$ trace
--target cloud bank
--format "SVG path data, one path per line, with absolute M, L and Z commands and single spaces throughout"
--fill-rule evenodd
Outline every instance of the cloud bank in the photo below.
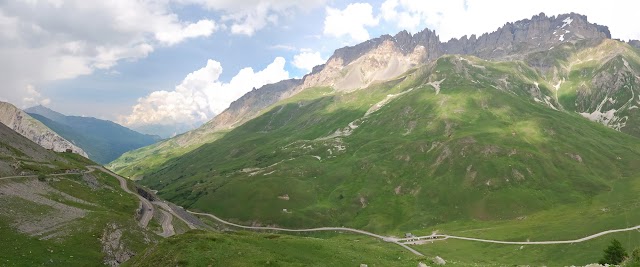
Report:
M 171 124 L 182 123 L 197 124 L 206 122 L 227 108 L 232 102 L 253 89 L 258 88 L 266 84 L 274 83 L 289 78 L 288 72 L 284 70 L 285 62 L 284 58 L 279 57 L 261 71 L 255 72 L 251 67 L 240 70 L 227 84 L 218 80 L 223 69 L 220 63 L 212 59 L 208 60 L 206 66 L 187 75 L 181 83 L 172 91 L 156 91 L 143 98 L 139 99 L 131 114 L 120 118 L 120 122 L 129 126 L 136 126 L 152 124 Z

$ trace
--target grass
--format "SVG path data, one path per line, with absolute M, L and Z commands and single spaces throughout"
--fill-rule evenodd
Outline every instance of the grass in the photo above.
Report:
M 447 261 L 447 266 L 563 266 L 582 266 L 597 262 L 603 256 L 603 251 L 609 244 L 612 238 L 618 238 L 628 250 L 638 246 L 640 242 L 640 232 L 631 232 L 612 235 L 581 243 L 557 245 L 508 245 L 481 243 L 458 240 L 451 240 L 441 241 L 425 245 L 413 247 L 428 257 L 439 255 Z
M 341 236 L 325 239 L 277 234 L 261 234 L 245 232 L 216 233 L 197 231 L 192 231 L 185 234 L 172 237 L 147 250 L 144 254 L 128 263 L 124 266 L 333 266 L 358 266 L 363 263 L 372 266 L 416 266 L 419 262 L 428 260 L 416 256 L 398 246 L 371 239 L 348 235 Z
M 637 88 L 634 80 L 618 72 L 628 62 L 633 69 L 640 69 L 637 53 L 630 53 L 628 47 L 605 42 L 592 49 L 585 44 L 567 45 L 534 55 L 524 61 L 490 62 L 471 57 L 447 56 L 392 81 L 377 84 L 366 89 L 347 93 L 334 91 L 329 88 L 311 88 L 266 110 L 259 116 L 201 146 L 174 157 L 152 157 L 153 167 L 144 169 L 134 164 L 123 168 L 137 168 L 138 175 L 146 177 L 141 183 L 159 191 L 159 195 L 188 209 L 210 212 L 234 222 L 245 224 L 278 225 L 293 228 L 321 226 L 347 226 L 397 236 L 407 232 L 429 234 L 434 231 L 455 235 L 502 240 L 552 240 L 575 239 L 613 228 L 623 228 L 640 224 L 638 195 L 640 187 L 640 143 L 634 135 L 634 110 L 627 110 L 619 114 L 631 116 L 624 134 L 590 121 L 577 114 L 600 104 L 606 96 L 622 99 L 605 107 L 619 108 L 632 95 L 628 88 Z M 430 256 L 440 255 L 454 265 L 493 264 L 569 265 L 595 262 L 611 237 L 623 238 L 628 246 L 638 246 L 638 234 L 634 232 L 608 236 L 580 244 L 526 247 L 484 244 L 451 240 L 418 248 Z M 613 75 L 616 84 L 611 95 L 606 95 L 594 81 L 596 75 Z M 194 250 L 164 261 L 177 264 L 208 264 L 192 259 L 202 251 Z M 367 110 L 389 96 L 405 92 L 374 113 L 365 117 Z M 358 126 L 351 134 L 336 138 L 324 138 L 353 123 Z M 443 81 L 437 94 L 429 81 Z M 556 79 L 563 79 L 560 91 L 555 91 Z M 318 237 L 330 243 L 335 236 L 327 235 Z M 557 77 L 553 68 L 560 69 Z
M 64 204 L 81 208 L 89 211 L 86 216 L 75 220 L 57 230 L 66 233 L 60 237 L 44 240 L 17 232 L 10 223 L 15 219 L 7 214 L 0 216 L 0 244 L 4 244 L 3 251 L 0 255 L 0 266 L 37 266 L 41 265 L 56 266 L 94 266 L 101 265 L 104 257 L 100 240 L 107 225 L 116 224 L 123 232 L 121 243 L 134 253 L 141 251 L 147 247 L 147 239 L 152 242 L 157 239 L 154 235 L 144 231 L 138 225 L 135 219 L 135 211 L 138 207 L 138 199 L 122 191 L 116 179 L 104 173 L 97 171 L 91 174 L 96 176 L 102 187 L 97 190 L 93 190 L 84 183 L 80 175 L 69 175 L 50 180 L 48 184 L 59 191 L 95 205 L 78 204 L 74 202 L 64 201 L 56 195 L 46 196 L 55 201 L 57 198 Z M 40 205 L 20 199 L 18 203 L 2 196 L 0 201 L 5 205 L 19 204 L 20 209 L 39 218 L 53 211 L 50 207 Z M 4 181 L 4 183 L 15 182 L 21 182 L 19 180 Z
M 617 181 L 638 179 L 640 148 L 635 138 L 611 130 L 571 113 L 555 111 L 522 96 L 539 77 L 522 63 L 486 62 L 471 58 L 474 65 L 484 65 L 482 70 L 454 57 L 446 57 L 439 60 L 431 73 L 418 71 L 412 76 L 351 93 L 329 93 L 323 88 L 312 89 L 294 99 L 289 99 L 260 116 L 233 130 L 220 139 L 168 162 L 160 169 L 151 170 L 142 183 L 158 190 L 161 196 L 190 209 L 209 211 L 235 222 L 273 224 L 296 227 L 344 225 L 383 233 L 407 231 L 459 221 L 506 221 L 567 205 L 585 205 L 592 197 L 614 191 Z M 359 127 L 350 136 L 327 140 L 320 139 L 362 117 L 369 107 L 387 97 L 385 96 L 414 89 L 393 100 L 377 112 L 357 123 Z M 436 95 L 432 87 L 421 84 L 427 79 L 444 80 L 440 94 Z M 462 71 L 467 77 L 456 74 L 461 65 Z M 278 199 L 288 193 L 290 200 Z

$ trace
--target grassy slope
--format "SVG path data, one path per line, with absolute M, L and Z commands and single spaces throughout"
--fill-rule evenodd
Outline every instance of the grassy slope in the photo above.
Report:
M 49 196 L 52 200 L 84 209 L 89 210 L 87 216 L 73 221 L 57 231 L 66 232 L 62 237 L 46 240 L 40 240 L 37 236 L 33 237 L 17 232 L 10 223 L 15 219 L 6 214 L 0 214 L 0 244 L 5 244 L 0 255 L 0 266 L 37 266 L 41 265 L 58 266 L 97 266 L 102 264 L 103 259 L 102 246 L 99 240 L 108 224 L 116 224 L 123 232 L 122 243 L 132 252 L 138 252 L 146 248 L 145 238 L 156 239 L 152 234 L 146 233 L 138 226 L 134 216 L 135 211 L 138 207 L 138 201 L 135 197 L 125 193 L 120 189 L 118 181 L 109 175 L 99 172 L 93 172 L 100 183 L 112 189 L 103 188 L 96 191 L 89 188 L 83 181 L 80 175 L 68 175 L 63 178 L 51 180 L 47 183 L 52 187 L 60 191 L 93 204 L 92 206 L 65 201 L 58 199 L 53 195 Z M 0 198 L 0 199 L 5 208 L 22 210 L 30 213 L 37 218 L 42 216 L 42 212 L 50 208 L 18 198 Z M 25 180 L 7 180 L 0 181 L 0 185 L 23 181 Z
M 398 246 L 367 238 L 346 235 L 329 238 L 320 238 L 273 234 L 259 234 L 243 232 L 225 233 L 212 233 L 193 231 L 182 235 L 172 237 L 147 250 L 142 254 L 126 264 L 130 266 L 358 266 L 363 263 L 369 266 L 416 266 L 418 262 L 427 260 L 416 256 Z
M 96 164 L 90 160 L 76 154 L 70 153 L 57 153 L 43 148 L 37 144 L 25 138 L 16 132 L 2 124 L 0 126 L 0 176 L 8 176 L 17 175 L 22 173 L 31 174 L 41 174 L 58 173 L 73 169 L 84 169 L 84 166 Z
M 217 140 L 226 134 L 225 130 L 208 135 L 202 140 L 198 140 L 195 144 L 183 145 L 178 144 L 172 139 L 168 139 L 149 146 L 144 147 L 131 151 L 125 153 L 106 166 L 111 170 L 121 175 L 134 179 L 141 179 L 148 170 L 158 168 L 170 160 L 181 156 L 195 149 L 203 144 Z
M 223 217 L 246 223 L 256 220 L 263 223 L 291 226 L 347 225 L 383 233 L 421 229 L 456 221 L 475 223 L 475 221 L 501 222 L 568 205 L 585 206 L 596 196 L 616 190 L 615 184 L 634 181 L 639 170 L 640 146 L 635 138 L 611 130 L 571 113 L 555 111 L 533 101 L 531 92 L 538 81 L 541 95 L 551 95 L 548 84 L 522 63 L 491 63 L 472 58 L 445 57 L 433 66 L 420 69 L 404 80 L 394 81 L 352 93 L 334 93 L 329 89 L 311 89 L 281 103 L 270 111 L 232 131 L 219 140 L 170 161 L 141 182 L 159 190 L 161 195 L 185 207 L 213 212 Z M 389 95 L 405 91 L 412 89 L 363 121 L 350 137 L 328 140 L 312 140 L 325 136 L 363 116 L 370 106 Z M 445 79 L 437 96 L 433 87 L 425 84 L 426 78 L 435 81 Z M 291 196 L 289 201 L 278 199 L 283 193 Z M 248 168 L 263 168 L 258 170 L 242 170 Z M 312 156 L 321 156 L 321 162 Z

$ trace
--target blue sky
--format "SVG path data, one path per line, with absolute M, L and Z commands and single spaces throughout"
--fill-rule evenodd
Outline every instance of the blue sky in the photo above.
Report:
M 507 22 L 527 18 L 542 12 L 552 15 L 574 11 L 588 16 L 590 21 L 609 26 L 614 38 L 640 39 L 636 14 L 639 6 L 633 1 L 566 1 L 450 0 L 446 1 L 424 0 L 387 0 L 371 1 L 319 0 L 300 1 L 292 0 L 120 0 L 106 1 L 74 0 L 17 0 L 0 2 L 0 61 L 0 78 L 5 82 L 0 91 L 0 100 L 8 101 L 22 108 L 43 104 L 66 114 L 90 116 L 113 120 L 129 126 L 186 122 L 198 124 L 209 120 L 241 95 L 255 87 L 287 78 L 303 77 L 313 65 L 323 63 L 335 49 L 384 34 L 394 34 L 403 29 L 416 32 L 425 28 L 435 29 L 443 41 L 467 34 L 480 34 L 494 30 Z

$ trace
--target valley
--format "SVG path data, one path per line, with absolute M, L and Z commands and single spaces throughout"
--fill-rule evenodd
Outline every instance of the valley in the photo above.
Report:
M 302 77 L 281 79 L 247 91 L 198 128 L 166 139 L 139 133 L 111 121 L 81 116 L 67 116 L 40 105 L 23 111 L 10 103 L 0 103 L 0 266 L 439 266 L 614 266 L 597 264 L 616 242 L 628 250 L 626 262 L 604 262 L 632 267 L 640 247 L 640 66 L 639 42 L 613 39 L 608 27 L 589 22 L 586 16 L 574 13 L 551 16 L 541 13 L 528 19 L 507 23 L 493 32 L 441 41 L 435 30 L 425 29 L 413 34 L 402 30 L 338 49 L 320 65 L 308 69 Z M 217 61 L 209 60 L 206 68 L 189 74 L 175 92 L 158 91 L 152 97 L 173 96 L 169 105 L 140 99 L 133 112 L 143 112 L 147 103 L 176 118 L 206 118 L 214 109 L 202 110 L 211 95 L 190 89 L 193 84 L 216 90 L 232 85 L 216 80 L 222 71 Z M 180 114 L 167 113 L 181 102 L 192 107 Z M 247 68 L 240 73 L 255 78 L 266 73 Z M 155 116 L 143 117 L 154 128 Z M 175 126 L 191 121 L 169 120 Z M 194 94 L 196 101 L 178 94 Z M 195 78 L 208 74 L 206 82 Z

